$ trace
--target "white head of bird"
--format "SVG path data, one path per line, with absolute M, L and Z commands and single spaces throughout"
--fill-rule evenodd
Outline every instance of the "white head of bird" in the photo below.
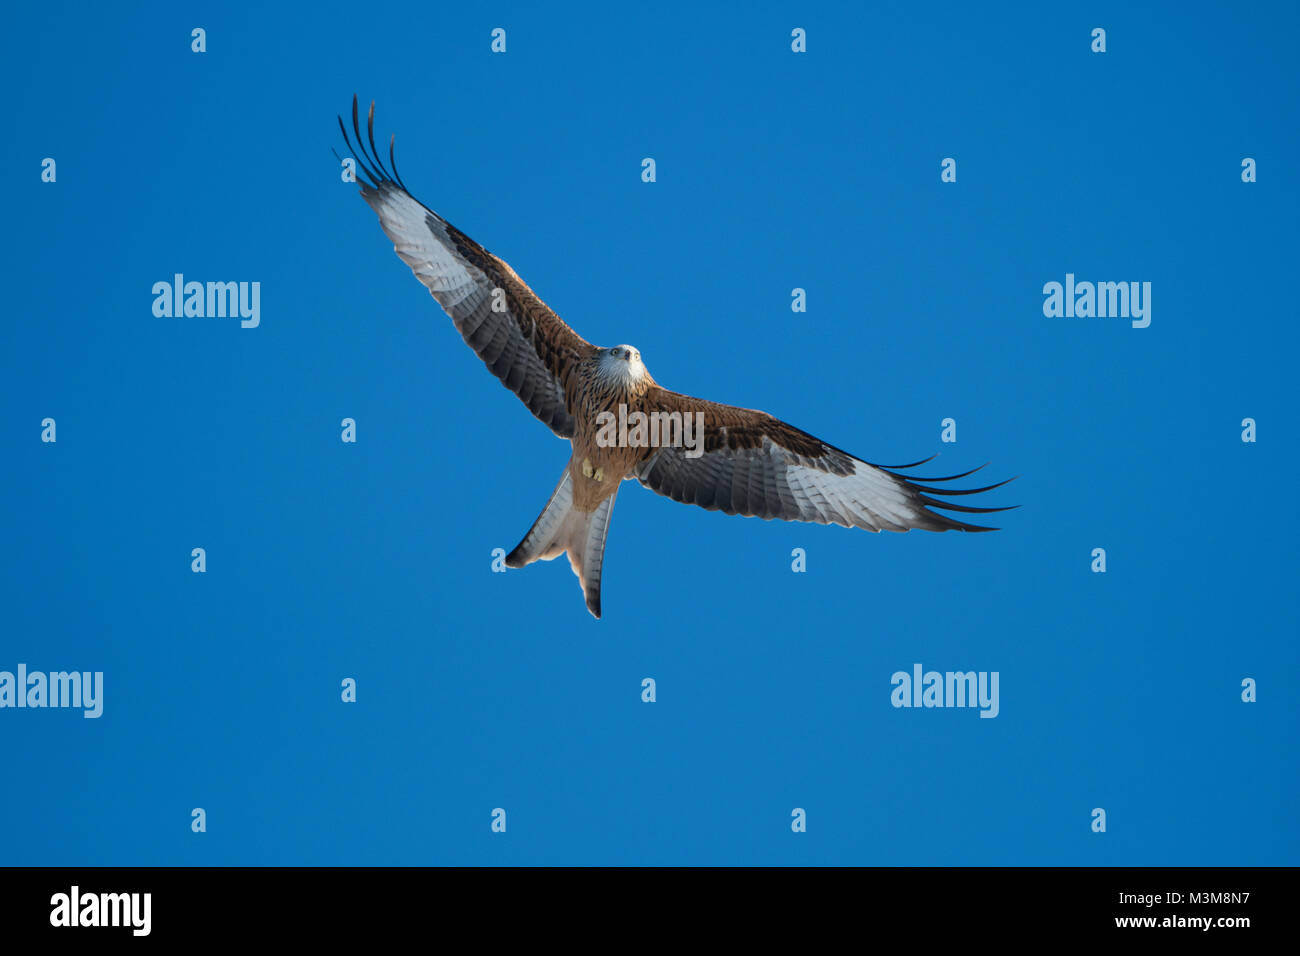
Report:
M 640 351 L 632 346 L 624 344 L 601 350 L 598 367 L 600 377 L 612 383 L 625 388 L 644 383 L 649 377 L 649 373 L 642 361 Z

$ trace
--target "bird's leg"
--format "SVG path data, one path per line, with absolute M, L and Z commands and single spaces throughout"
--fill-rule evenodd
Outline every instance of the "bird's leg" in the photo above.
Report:
M 590 458 L 584 458 L 582 465 L 583 475 L 597 482 L 604 482 L 604 477 L 603 467 L 594 467 L 591 462 Z
M 592 478 L 594 473 L 592 464 L 590 458 L 584 458 L 582 465 L 582 471 L 585 477 Z

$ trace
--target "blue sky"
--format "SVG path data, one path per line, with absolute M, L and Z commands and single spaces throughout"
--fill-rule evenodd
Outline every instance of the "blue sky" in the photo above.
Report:
M 746 4 L 746 9 L 428 3 L 371 15 L 343 3 L 236 11 L 184 3 L 123 11 L 50 4 L 14 9 L 0 49 L 7 99 L 7 316 L 0 353 L 3 616 L 0 669 L 103 671 L 105 713 L 0 708 L 2 864 L 1297 864 L 1297 568 L 1294 422 L 1297 100 L 1295 5 L 1009 5 Z M 395 253 L 331 154 L 353 93 L 377 101 L 377 135 L 395 133 L 401 173 L 416 196 L 505 260 L 569 323 L 596 344 L 632 343 L 668 388 L 768 411 L 868 460 L 895 464 L 941 453 L 928 472 L 1021 476 L 992 502 L 1017 505 L 994 535 L 880 534 L 722 516 L 624 486 L 612 519 L 601 622 L 591 620 L 564 560 L 494 575 L 490 552 L 517 544 L 552 490 L 569 450 L 490 377 Z M 892 708 L 890 676 L 914 665 L 1000 673 L 1000 711 Z M 173 277 L 261 283 L 261 322 L 153 316 L 151 285 Z M 1152 322 L 1044 316 L 1042 286 L 1066 277 L 1152 283 Z M 940 183 L 942 158 L 957 159 L 957 183 Z M 807 289 L 808 312 L 791 313 L 792 288 Z M 358 442 L 340 442 L 342 418 L 357 420 Z M 191 28 L 206 29 L 207 53 L 191 53 Z M 494 27 L 507 30 L 507 53 L 489 52 Z M 1242 158 L 1257 160 L 1258 183 L 1241 182 Z M 190 572 L 193 547 L 206 548 L 207 573 Z M 340 701 L 342 678 L 358 681 L 357 703 Z M 806 549 L 807 573 L 791 573 L 791 549 Z M 807 30 L 807 53 L 790 51 L 792 28 Z M 207 811 L 207 833 L 190 832 L 192 808 Z M 1107 52 L 1090 52 L 1092 28 L 1107 30 Z M 1258 681 L 1258 702 L 1241 702 L 1242 679 Z M 43 418 L 57 420 L 57 443 L 40 441 Z M 57 160 L 57 182 L 41 182 L 42 158 Z M 656 679 L 657 702 L 640 701 L 642 678 Z M 642 158 L 656 159 L 657 182 L 641 182 Z M 507 832 L 489 831 L 495 807 L 507 810 Z

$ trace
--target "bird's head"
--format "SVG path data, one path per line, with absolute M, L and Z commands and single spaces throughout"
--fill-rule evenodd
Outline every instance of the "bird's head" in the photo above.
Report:
M 602 349 L 599 358 L 599 370 L 602 378 L 611 379 L 624 386 L 639 384 L 650 377 L 648 371 L 642 362 L 639 350 L 632 346 L 626 344 Z

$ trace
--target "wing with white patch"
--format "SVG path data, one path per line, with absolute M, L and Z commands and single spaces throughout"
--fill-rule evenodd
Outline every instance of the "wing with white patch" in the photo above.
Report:
M 936 499 L 929 495 L 963 496 L 989 491 L 1007 482 L 971 489 L 936 488 L 924 483 L 958 480 L 980 469 L 945 477 L 922 478 L 906 476 L 891 469 L 913 468 L 922 462 L 899 466 L 877 466 L 861 460 L 763 412 L 714 403 L 654 387 L 646 395 L 645 411 L 704 415 L 703 454 L 689 458 L 685 447 L 650 448 L 634 475 L 644 486 L 676 501 L 733 514 L 857 527 L 872 531 L 945 530 L 984 531 L 997 529 L 966 523 L 936 512 L 932 508 L 968 513 L 990 513 L 1009 509 L 975 507 Z
M 340 116 L 340 127 L 357 163 L 362 196 L 378 215 L 382 228 L 394 244 L 397 253 L 447 313 L 464 339 L 498 379 L 521 399 L 532 413 L 561 437 L 572 438 L 575 424 L 566 407 L 565 388 L 574 364 L 594 349 L 546 306 L 503 260 L 499 259 L 412 197 L 397 173 L 390 139 L 391 174 L 381 161 L 373 141 L 374 103 L 368 117 L 369 153 L 359 130 L 357 102 L 354 96 L 352 121 L 358 145 L 354 149 Z

